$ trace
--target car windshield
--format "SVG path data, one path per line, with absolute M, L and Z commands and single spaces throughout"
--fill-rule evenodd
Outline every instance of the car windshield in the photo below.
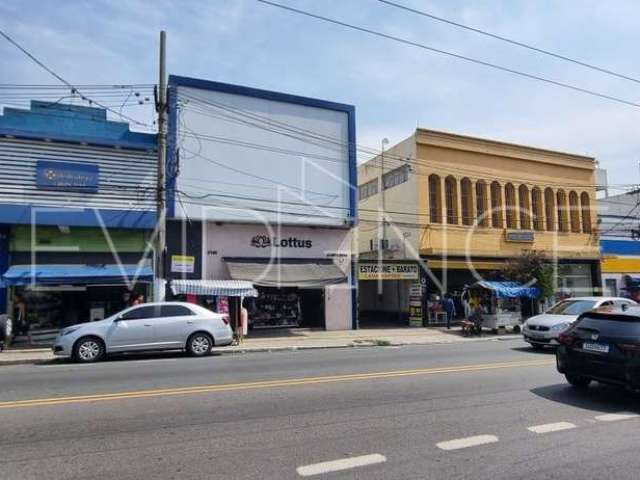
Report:
M 549 309 L 546 313 L 560 315 L 579 315 L 583 313 L 593 309 L 596 303 L 595 301 L 591 300 L 566 300 L 558 303 Z

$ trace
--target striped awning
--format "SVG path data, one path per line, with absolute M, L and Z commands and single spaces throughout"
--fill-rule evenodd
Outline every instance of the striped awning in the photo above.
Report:
M 229 280 L 171 280 L 171 289 L 174 295 L 185 294 L 214 296 L 258 297 L 258 294 L 250 281 Z

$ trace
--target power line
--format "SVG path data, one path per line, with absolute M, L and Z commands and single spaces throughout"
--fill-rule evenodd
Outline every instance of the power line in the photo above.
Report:
M 150 128 L 151 126 L 126 115 L 123 114 L 112 108 L 93 100 L 80 92 L 78 88 L 66 80 L 32 54 L 11 37 L 2 30 L 0 30 L 0 35 L 17 48 L 38 65 L 72 90 L 80 94 L 81 98 L 86 100 L 90 103 L 94 103 L 98 106 L 105 109 L 110 112 L 137 125 L 145 126 Z
M 631 81 L 636 83 L 640 83 L 640 79 L 616 72 L 609 69 L 582 61 L 528 44 L 484 30 L 466 25 L 423 11 L 419 10 L 388 0 L 376 0 L 381 3 L 438 21 L 464 29 L 489 37 L 514 45 L 582 66 L 583 67 L 613 76 L 622 79 Z
M 639 103 L 573 85 L 533 74 L 517 70 L 507 67 L 433 47 L 389 34 L 334 19 L 266 0 L 256 0 L 259 2 L 267 5 L 312 18 L 369 34 L 404 44 L 455 58 L 479 65 L 520 76 L 526 78 L 543 82 L 596 97 L 635 107 L 640 107 Z

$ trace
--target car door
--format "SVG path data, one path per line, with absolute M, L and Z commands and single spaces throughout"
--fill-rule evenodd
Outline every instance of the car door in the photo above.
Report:
M 157 342 L 157 338 L 155 330 L 154 321 L 159 316 L 159 306 L 153 305 L 143 305 L 129 310 L 114 320 L 107 333 L 107 347 L 108 351 L 119 351 L 142 350 L 154 347 Z
M 158 345 L 165 348 L 179 348 L 184 347 L 186 340 L 192 329 L 197 316 L 188 306 L 167 304 L 169 305 L 162 305 L 160 309 L 160 315 L 155 321 L 155 329 Z

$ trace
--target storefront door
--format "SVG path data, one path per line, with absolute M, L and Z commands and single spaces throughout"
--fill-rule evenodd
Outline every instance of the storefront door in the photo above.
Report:
M 159 312 L 157 306 L 143 306 L 127 312 L 123 315 L 112 324 L 107 334 L 107 341 L 110 351 L 128 350 L 132 350 L 148 348 L 157 342 L 157 338 L 154 319 L 158 317 Z

